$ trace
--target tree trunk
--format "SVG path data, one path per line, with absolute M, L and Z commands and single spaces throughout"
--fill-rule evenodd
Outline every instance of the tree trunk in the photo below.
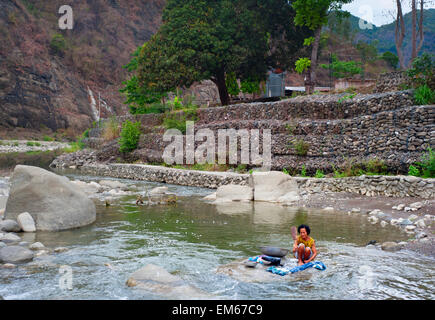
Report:
M 322 27 L 319 27 L 319 28 L 315 30 L 315 38 L 312 49 L 311 59 L 310 72 L 310 76 L 308 84 L 309 90 L 308 94 L 313 94 L 316 83 L 316 70 L 318 58 L 318 54 Z
M 423 44 L 424 39 L 423 26 L 423 12 L 424 0 L 420 0 L 420 12 L 419 29 L 419 43 L 416 50 L 418 56 L 418 52 L 420 51 Z
M 413 61 L 417 56 L 416 38 L 417 36 L 416 28 L 417 20 L 416 22 L 417 17 L 416 6 L 416 0 L 412 0 L 411 3 L 412 24 L 411 22 L 412 33 L 411 42 L 412 46 L 411 57 L 411 61 Z
M 418 46 L 417 43 L 417 9 L 416 0 L 412 0 L 412 40 L 411 38 L 412 44 L 412 49 L 411 60 L 409 64 L 409 66 L 411 66 L 414 59 L 418 57 L 418 53 L 421 49 L 423 42 L 424 37 L 423 32 L 423 12 L 424 0 L 420 0 L 420 15 L 419 20 L 418 37 L 419 35 Z
M 229 105 L 230 101 L 230 99 L 228 91 L 225 80 L 225 73 L 222 71 L 218 72 L 218 73 L 215 78 L 211 79 L 216 85 L 218 89 L 220 100 L 222 105 Z
M 405 36 L 405 27 L 403 17 L 402 9 L 400 0 L 396 0 L 397 8 L 397 15 L 395 31 L 395 40 L 396 48 L 398 56 L 401 69 L 404 70 L 406 69 L 403 56 L 402 49 L 403 40 Z

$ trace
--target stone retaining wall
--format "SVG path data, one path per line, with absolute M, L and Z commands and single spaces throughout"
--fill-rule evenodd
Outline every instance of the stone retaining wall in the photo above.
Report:
M 339 192 L 343 191 L 370 196 L 407 197 L 419 197 L 427 199 L 431 199 L 435 198 L 435 179 L 426 179 L 410 176 L 364 176 L 341 178 L 309 178 L 295 177 L 300 190 L 304 190 L 308 192 L 320 192 L 324 191 Z M 85 174 L 139 180 L 144 180 L 172 184 L 210 188 L 215 189 L 220 186 L 229 184 L 250 185 L 250 174 L 240 174 L 229 172 L 212 172 L 178 169 L 157 166 L 133 164 L 110 164 L 108 165 L 86 165 L 80 168 L 81 172 Z
M 406 74 L 406 72 L 402 71 L 398 71 L 394 72 L 386 73 L 380 75 L 377 80 L 374 92 L 381 93 L 381 92 L 385 92 L 401 90 L 401 86 L 403 86 L 407 84 L 409 80 Z
M 290 171 L 298 172 L 304 164 L 308 173 L 312 174 L 318 169 L 328 173 L 334 169 L 343 170 L 346 166 L 346 161 L 355 158 L 354 165 L 376 158 L 383 161 L 390 172 L 406 174 L 410 164 L 420 160 L 421 155 L 430 147 L 434 148 L 435 138 L 435 105 L 417 106 L 413 105 L 413 92 L 410 90 L 406 91 L 372 94 L 359 94 L 353 97 L 347 93 L 339 94 L 303 96 L 276 102 L 242 104 L 220 107 L 198 109 L 198 119 L 195 123 L 195 130 L 206 128 L 214 131 L 216 142 L 218 129 L 270 129 L 272 134 L 272 170 L 281 170 L 285 168 Z M 158 114 L 141 115 L 120 117 L 118 121 L 122 122 L 127 119 L 142 122 L 142 133 L 138 145 L 138 149 L 127 155 L 120 154 L 117 146 L 110 147 L 99 138 L 101 129 L 91 130 L 88 146 L 99 149 L 98 160 L 104 162 L 112 162 L 120 157 L 129 162 L 139 161 L 154 164 L 163 163 L 162 155 L 165 148 L 169 143 L 162 140 L 165 129 L 161 124 L 164 115 Z M 295 145 L 303 143 L 308 147 L 307 153 L 298 155 Z M 262 144 L 260 133 L 260 153 Z M 196 142 L 197 146 L 203 142 Z

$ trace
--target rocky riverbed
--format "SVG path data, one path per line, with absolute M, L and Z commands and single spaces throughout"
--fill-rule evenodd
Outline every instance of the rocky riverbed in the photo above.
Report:
M 62 149 L 70 147 L 70 144 L 65 142 L 51 141 L 41 141 L 19 140 L 0 140 L 0 153 L 16 153 L 14 152 L 22 153 L 34 151 L 51 151 L 59 149 Z

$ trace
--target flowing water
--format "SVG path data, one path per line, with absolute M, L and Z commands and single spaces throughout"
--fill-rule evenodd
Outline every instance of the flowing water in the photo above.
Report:
M 374 246 L 365 247 L 368 241 L 406 240 L 408 236 L 394 227 L 388 226 L 384 228 L 369 223 L 366 216 L 285 207 L 264 203 L 233 203 L 225 205 L 216 205 L 204 202 L 200 199 L 213 191 L 206 189 L 168 185 L 170 191 L 176 193 L 179 199 L 177 205 L 136 206 L 136 195 L 125 196 L 109 207 L 97 199 L 97 221 L 90 226 L 61 232 L 39 232 L 35 234 L 23 234 L 24 240 L 30 242 L 39 241 L 51 248 L 62 246 L 69 248 L 66 252 L 49 254 L 35 258 L 33 262 L 10 269 L 0 269 L 0 295 L 7 299 L 164 299 L 165 297 L 152 292 L 127 287 L 126 282 L 130 274 L 148 264 L 154 264 L 181 278 L 188 284 L 221 299 L 434 299 L 434 259 L 405 250 L 394 253 L 386 252 Z M 318 259 L 328 267 L 324 272 L 312 269 L 302 271 L 310 277 L 301 277 L 296 274 L 283 277 L 276 275 L 273 282 L 244 282 L 217 271 L 218 266 L 259 254 L 258 245 L 271 245 L 289 248 L 292 246 L 290 226 L 309 223 L 319 251 Z M 60 281 L 66 265 L 71 274 L 71 289 L 63 288 Z M 157 183 L 120 180 L 141 189 L 162 185 Z M 85 180 L 99 180 L 102 178 L 73 176 Z M 189 299 L 188 295 L 179 299 Z

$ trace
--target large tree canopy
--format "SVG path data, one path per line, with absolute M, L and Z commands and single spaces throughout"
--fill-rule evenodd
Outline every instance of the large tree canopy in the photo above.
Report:
M 157 34 L 149 41 L 142 46 L 137 56 L 133 69 L 137 72 L 137 77 L 130 79 L 131 89 L 136 85 L 142 88 L 134 93 L 147 94 L 151 97 L 156 97 L 166 92 L 173 91 L 178 87 L 189 87 L 193 82 L 208 79 L 213 81 L 218 87 L 221 103 L 225 105 L 229 103 L 229 96 L 225 81 L 228 74 L 235 74 L 237 78 L 257 81 L 265 79 L 267 70 L 271 67 L 285 68 L 293 63 L 305 37 L 311 34 L 307 28 L 296 28 L 293 23 L 294 12 L 287 0 L 169 0 L 163 14 L 163 23 Z M 124 89 L 128 96 L 130 90 Z
M 308 93 L 313 93 L 316 82 L 316 71 L 320 40 L 322 27 L 327 24 L 329 14 L 334 11 L 337 15 L 339 11 L 344 4 L 352 2 L 352 0 L 293 0 L 292 5 L 296 12 L 294 20 L 295 24 L 299 26 L 305 26 L 314 32 L 314 38 L 312 42 L 312 48 L 309 73 L 307 73 L 307 83 L 306 87 Z

